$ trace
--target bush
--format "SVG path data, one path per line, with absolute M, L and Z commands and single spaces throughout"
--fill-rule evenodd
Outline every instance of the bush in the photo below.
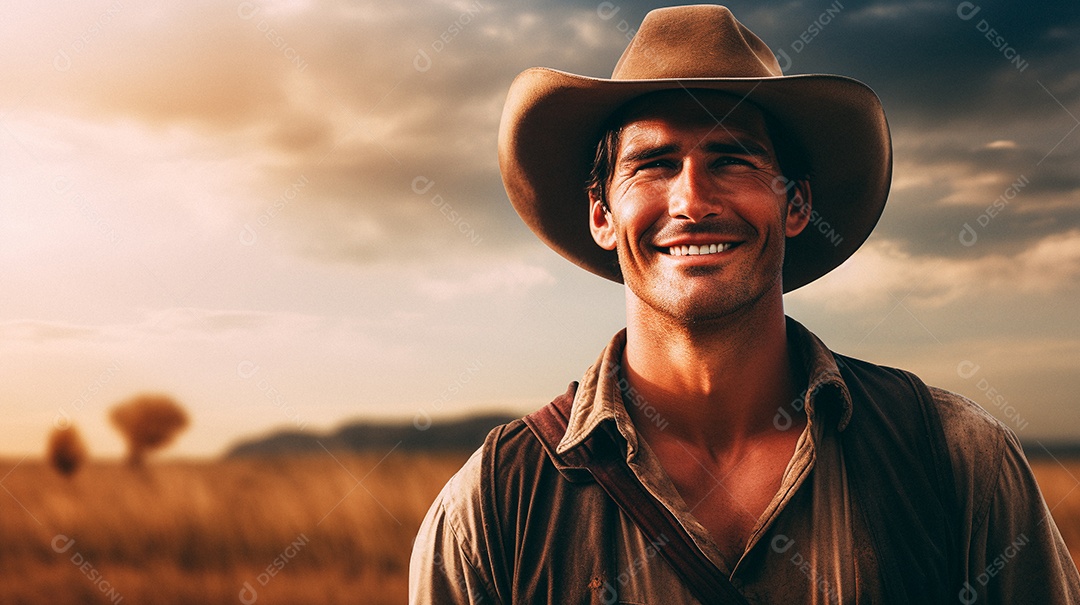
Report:
M 187 413 L 171 397 L 161 394 L 142 394 L 114 407 L 109 418 L 126 439 L 128 446 L 128 463 L 134 467 L 142 467 L 147 452 L 168 446 L 189 423 Z
M 88 453 L 87 448 L 77 429 L 73 426 L 55 428 L 49 438 L 47 449 L 47 456 L 50 463 L 61 475 L 70 476 L 77 472 L 86 460 Z

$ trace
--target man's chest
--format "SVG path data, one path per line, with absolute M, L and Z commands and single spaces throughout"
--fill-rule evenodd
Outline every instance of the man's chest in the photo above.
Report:
M 705 529 L 731 568 L 740 559 L 752 534 L 761 523 L 783 484 L 784 475 L 794 453 L 798 432 L 791 430 L 791 434 L 769 439 L 726 460 L 715 460 L 684 447 L 660 449 L 658 459 L 686 506 L 688 511 Z
M 808 479 L 780 504 L 770 507 L 771 501 L 759 504 L 764 514 L 759 518 L 731 522 L 733 503 L 706 499 L 699 502 L 690 515 L 707 531 L 727 565 L 717 565 L 731 577 L 733 584 L 752 603 L 803 603 L 826 604 L 880 602 L 876 572 L 864 576 L 861 583 L 855 581 L 855 567 L 865 564 L 873 572 L 873 556 L 856 555 L 858 539 L 852 534 L 851 520 L 816 508 L 814 504 L 815 487 L 832 488 L 832 477 L 822 477 L 826 485 L 815 486 L 812 472 Z M 623 526 L 616 534 L 615 547 L 619 602 L 644 604 L 681 602 L 694 603 L 671 564 L 660 556 L 668 544 L 666 535 L 651 538 L 641 533 L 628 519 L 622 518 Z M 843 509 L 837 493 L 822 497 L 823 508 L 837 513 Z M 699 543 L 705 555 L 712 559 L 709 548 Z M 682 525 L 693 534 L 691 527 L 682 515 Z M 757 523 L 766 519 L 768 524 L 759 528 Z M 688 500 L 687 509 L 696 506 Z

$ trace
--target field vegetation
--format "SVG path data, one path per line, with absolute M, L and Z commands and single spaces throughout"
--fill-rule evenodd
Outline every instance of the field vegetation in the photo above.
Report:
M 118 462 L 90 461 L 74 477 L 63 477 L 42 460 L 0 460 L 0 597 L 0 604 L 51 604 L 131 603 L 148 605 L 250 603 L 271 604 L 402 603 L 406 602 L 408 559 L 414 535 L 431 501 L 449 476 L 464 462 L 467 454 L 394 453 L 387 456 L 325 453 L 298 457 L 155 463 L 140 469 Z M 1062 465 L 1051 461 L 1034 463 L 1040 485 L 1075 559 L 1080 549 L 1080 461 Z
M 194 462 L 163 462 L 138 469 L 119 462 L 90 462 L 74 477 L 63 477 L 42 460 L 0 460 L 0 604 L 68 605 L 100 603 L 163 604 L 269 604 L 402 603 L 406 602 L 408 559 L 412 542 L 423 516 L 443 484 L 464 462 L 468 454 L 437 456 L 395 453 L 390 456 L 325 453 L 297 458 L 268 458 Z

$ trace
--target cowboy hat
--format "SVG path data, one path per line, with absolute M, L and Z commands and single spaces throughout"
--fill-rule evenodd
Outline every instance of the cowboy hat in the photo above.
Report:
M 880 101 L 869 87 L 854 79 L 832 75 L 784 75 L 772 51 L 723 6 L 702 5 L 658 9 L 649 13 L 617 63 L 610 79 L 591 78 L 546 68 L 532 68 L 520 73 L 511 85 L 501 119 L 498 141 L 500 170 L 509 199 L 526 224 L 552 249 L 585 269 L 613 281 L 622 282 L 616 254 L 595 244 L 589 232 L 589 199 L 585 188 L 605 120 L 627 102 L 646 93 L 674 89 L 708 89 L 736 95 L 761 109 L 804 150 L 812 173 L 809 178 L 813 208 L 809 224 L 800 234 L 786 241 L 783 287 L 785 293 L 817 279 L 846 260 L 870 235 L 884 207 L 891 182 L 892 156 L 890 133 Z

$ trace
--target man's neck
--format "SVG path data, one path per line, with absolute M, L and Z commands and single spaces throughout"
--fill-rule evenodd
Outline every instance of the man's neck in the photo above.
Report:
M 625 378 L 662 416 L 666 423 L 663 438 L 673 438 L 693 447 L 714 452 L 736 450 L 758 437 L 772 432 L 776 410 L 794 397 L 797 389 L 790 364 L 782 299 L 778 294 L 771 300 L 761 302 L 735 316 L 687 325 L 661 316 L 639 300 L 628 299 L 627 343 L 623 356 Z M 656 432 L 651 424 L 634 417 L 636 427 L 644 427 L 646 441 Z M 628 409 L 633 418 L 637 409 Z

